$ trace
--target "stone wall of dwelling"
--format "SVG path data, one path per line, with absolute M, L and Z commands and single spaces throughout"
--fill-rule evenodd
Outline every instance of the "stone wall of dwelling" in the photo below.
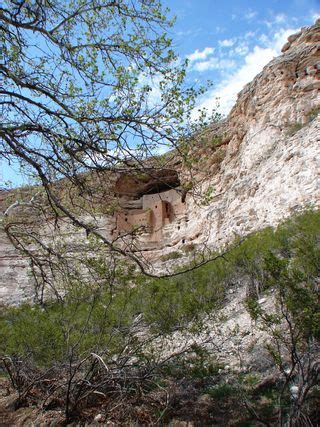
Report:
M 169 224 L 179 217 L 185 214 L 185 204 L 182 200 L 182 196 L 181 191 L 175 189 L 171 189 L 160 193 L 143 195 L 142 198 L 142 209 L 125 209 L 117 213 L 116 218 L 116 233 L 120 233 L 131 232 L 136 226 L 146 227 L 147 231 L 151 232 L 149 239 L 153 242 L 161 242 L 162 238 L 162 231 L 163 227 Z
M 166 208 L 167 202 L 161 201 L 163 200 L 154 201 L 154 202 L 153 206 L 151 203 L 151 207 L 150 209 L 152 213 L 152 234 L 150 238 L 153 241 L 161 241 L 162 237 L 162 229 L 166 215 Z
M 116 226 L 116 230 L 119 232 L 130 232 L 133 228 L 137 227 L 141 227 L 150 228 L 151 224 L 151 212 L 148 208 L 148 210 L 135 210 L 134 212 L 122 211 L 117 213 Z
M 164 201 L 168 202 L 173 206 L 178 205 L 183 203 L 181 201 L 182 197 L 181 193 L 182 192 L 177 189 L 171 189 L 160 193 L 143 195 L 142 200 L 143 209 L 152 208 L 152 206 L 156 204 L 157 202 Z

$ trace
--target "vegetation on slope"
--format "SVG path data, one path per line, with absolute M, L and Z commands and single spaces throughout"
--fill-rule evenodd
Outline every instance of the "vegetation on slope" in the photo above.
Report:
M 42 402 L 43 409 L 64 408 L 67 419 L 91 419 L 92 413 L 103 412 L 105 419 L 122 422 L 148 422 L 167 421 L 175 417 L 206 423 L 216 420 L 232 407 L 227 426 L 235 421 L 260 419 L 266 423 L 276 424 L 280 417 L 283 422 L 290 417 L 297 422 L 317 418 L 316 407 L 319 372 L 315 366 L 320 336 L 319 286 L 320 266 L 320 213 L 311 211 L 288 221 L 276 229 L 269 228 L 249 236 L 245 241 L 233 247 L 224 257 L 184 274 L 169 278 L 151 279 L 139 276 L 124 266 L 118 266 L 111 274 L 110 267 L 103 258 L 85 258 L 86 262 L 96 280 L 90 287 L 77 279 L 68 284 L 68 291 L 63 299 L 41 305 L 24 305 L 1 309 L 0 330 L 0 348 L 3 364 L 13 386 L 18 392 L 20 406 Z M 275 366 L 283 377 L 265 386 L 261 385 L 261 377 L 236 374 L 227 384 L 213 352 L 208 350 L 206 339 L 201 342 L 189 339 L 205 334 L 208 320 L 224 303 L 227 288 L 236 280 L 247 287 L 247 306 L 252 316 L 269 336 L 269 352 Z M 263 310 L 258 301 L 262 295 L 268 295 L 275 300 L 273 309 Z M 188 412 L 181 413 L 181 405 L 186 404 L 186 396 L 177 397 L 187 388 L 193 401 Z M 178 331 L 187 340 L 178 347 L 172 346 L 172 334 Z M 203 395 L 207 395 L 206 409 L 201 416 L 197 411 L 197 400 Z M 290 396 L 292 384 L 298 384 L 298 398 Z M 118 411 L 110 411 L 117 401 L 120 406 Z

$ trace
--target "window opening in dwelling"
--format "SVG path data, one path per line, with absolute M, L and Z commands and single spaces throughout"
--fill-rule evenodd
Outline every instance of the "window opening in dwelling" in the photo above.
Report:
M 165 203 L 165 207 L 166 217 L 169 218 L 170 216 L 170 207 L 169 203 Z

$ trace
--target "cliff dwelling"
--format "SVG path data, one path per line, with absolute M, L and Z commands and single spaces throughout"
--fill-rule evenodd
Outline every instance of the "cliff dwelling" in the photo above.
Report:
M 118 180 L 115 186 L 115 194 L 118 198 L 119 202 L 120 210 L 115 213 L 116 227 L 113 233 L 116 236 L 126 235 L 134 231 L 144 235 L 145 238 L 151 242 L 161 242 L 163 239 L 163 232 L 166 226 L 175 223 L 178 229 L 181 229 L 179 224 L 185 217 L 186 213 L 185 192 L 179 187 L 180 182 L 176 171 L 166 170 L 152 171 L 148 174 L 122 175 Z

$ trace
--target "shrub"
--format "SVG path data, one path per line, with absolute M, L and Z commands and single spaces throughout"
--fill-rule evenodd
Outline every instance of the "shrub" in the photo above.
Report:
M 226 383 L 222 383 L 211 387 L 206 390 L 208 394 L 212 397 L 216 399 L 225 399 L 236 395 L 238 391 L 237 387 L 233 385 Z
M 307 116 L 308 123 L 309 122 L 311 122 L 313 120 L 319 115 L 320 111 L 320 106 L 316 106 L 318 107 L 315 107 L 308 112 L 306 116 Z
M 182 257 L 183 255 L 183 254 L 177 251 L 173 251 L 169 253 L 161 256 L 161 261 L 165 262 L 166 261 L 178 259 Z
M 140 381 L 137 371 L 143 375 L 151 370 L 159 382 L 162 377 L 186 378 L 212 384 L 220 374 L 213 354 L 192 346 L 191 354 L 173 357 L 155 369 L 160 350 L 152 347 L 152 339 L 165 336 L 175 331 L 205 335 L 205 314 L 210 314 L 223 305 L 227 285 L 241 278 L 246 278 L 253 291 L 248 298 L 249 311 L 271 335 L 273 341 L 268 349 L 285 378 L 286 360 L 293 360 L 299 378 L 309 378 L 313 371 L 305 372 L 305 361 L 312 363 L 315 348 L 319 345 L 320 331 L 319 297 L 317 286 L 320 269 L 320 212 L 311 211 L 287 221 L 276 229 L 269 228 L 253 234 L 229 250 L 225 256 L 193 270 L 194 263 L 189 265 L 190 271 L 169 278 L 153 279 L 143 277 L 117 261 L 116 270 L 111 273 L 104 255 L 95 258 L 89 256 L 84 261 L 97 280 L 90 286 L 79 279 L 69 281 L 64 299 L 33 306 L 25 304 L 19 307 L 0 308 L 0 352 L 18 369 L 26 361 L 24 375 L 33 371 L 46 369 L 50 372 L 60 371 L 61 394 L 65 385 L 64 372 L 72 376 L 79 373 L 78 366 L 86 366 L 92 376 L 103 373 L 93 355 L 100 354 L 118 376 L 120 362 L 131 370 L 125 373 Z M 210 387 L 208 393 L 218 400 L 227 399 L 237 395 L 238 389 L 231 384 L 221 383 Z M 277 303 L 275 312 L 265 312 L 257 300 L 262 292 L 273 293 Z M 274 390 L 283 405 L 281 410 L 295 416 L 300 414 L 288 398 L 288 391 Z M 290 359 L 279 350 L 284 337 L 287 345 L 295 343 L 294 352 Z M 289 321 L 294 335 L 288 340 L 279 327 L 284 322 Z M 254 387 L 256 378 L 252 376 L 245 376 L 240 387 L 247 389 Z M 266 417 L 273 414 L 272 405 L 256 406 Z M 81 393 L 77 387 L 89 383 L 75 383 L 72 393 Z M 310 391 L 315 390 L 314 383 L 310 380 Z
M 293 123 L 288 123 L 287 126 L 287 135 L 291 137 L 292 136 L 296 133 L 303 128 L 304 124 L 300 122 L 297 122 Z

